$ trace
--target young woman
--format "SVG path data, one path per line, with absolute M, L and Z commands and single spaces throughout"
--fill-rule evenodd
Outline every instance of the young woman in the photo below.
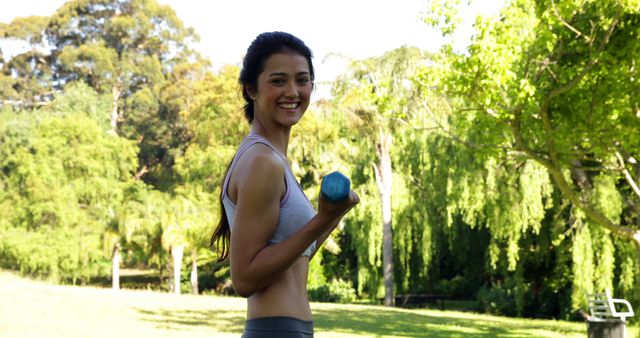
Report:
M 314 85 L 314 71 L 311 51 L 301 40 L 290 34 L 282 32 L 270 32 L 259 35 L 247 49 L 239 79 L 246 104 L 244 108 L 245 115 L 251 126 L 250 133 L 242 142 L 227 172 L 222 189 L 221 200 L 223 211 L 221 221 L 212 238 L 212 245 L 217 242 L 222 261 L 229 255 L 233 286 L 238 294 L 247 298 L 247 319 L 243 337 L 313 337 L 313 323 L 306 290 L 309 261 L 346 213 L 360 201 L 353 190 L 344 202 L 332 203 L 320 196 L 317 213 L 300 187 L 289 166 L 287 152 L 292 127 L 302 118 L 308 106 Z

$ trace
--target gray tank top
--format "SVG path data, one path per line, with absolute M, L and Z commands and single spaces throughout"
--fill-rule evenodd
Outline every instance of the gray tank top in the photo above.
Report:
M 286 191 L 280 202 L 280 210 L 277 228 L 273 236 L 268 242 L 269 245 L 277 243 L 286 239 L 303 227 L 316 213 L 314 209 L 292 172 L 285 157 L 266 139 L 258 135 L 248 135 L 242 142 L 231 164 L 224 182 L 222 200 L 231 231 L 233 231 L 234 219 L 236 210 L 236 206 L 229 197 L 227 191 L 228 186 L 231 175 L 239 159 L 246 150 L 252 146 L 258 143 L 264 144 L 273 150 L 279 157 L 282 161 L 285 168 L 285 179 Z M 316 245 L 315 241 L 303 252 L 302 256 L 310 256 L 315 251 Z

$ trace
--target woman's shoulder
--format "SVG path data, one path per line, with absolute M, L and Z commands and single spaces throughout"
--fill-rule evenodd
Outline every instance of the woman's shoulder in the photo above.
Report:
M 235 187 L 237 195 L 230 197 L 235 199 L 239 205 L 241 199 L 250 205 L 265 205 L 272 201 L 280 200 L 286 194 L 286 188 L 283 178 L 285 174 L 285 169 L 281 160 L 271 149 L 263 145 L 257 145 L 245 151 L 234 171 L 232 181 L 232 187 Z M 239 196 L 246 196 L 243 199 Z
M 238 174 L 252 176 L 256 175 L 264 179 L 268 179 L 271 175 L 275 178 L 280 177 L 284 174 L 284 168 L 282 160 L 276 152 L 268 146 L 260 143 L 256 143 L 244 151 L 240 158 L 238 158 L 237 168 Z

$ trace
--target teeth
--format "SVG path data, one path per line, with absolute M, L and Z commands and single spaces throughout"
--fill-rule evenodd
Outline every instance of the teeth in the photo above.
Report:
M 285 109 L 293 109 L 297 107 L 297 103 L 281 103 L 280 106 L 281 107 Z

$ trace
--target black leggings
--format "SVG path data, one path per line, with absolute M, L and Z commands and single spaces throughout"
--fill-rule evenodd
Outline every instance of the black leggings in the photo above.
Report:
M 241 338 L 313 338 L 313 321 L 306 321 L 291 317 L 282 317 L 265 317 L 246 320 L 245 329 Z

